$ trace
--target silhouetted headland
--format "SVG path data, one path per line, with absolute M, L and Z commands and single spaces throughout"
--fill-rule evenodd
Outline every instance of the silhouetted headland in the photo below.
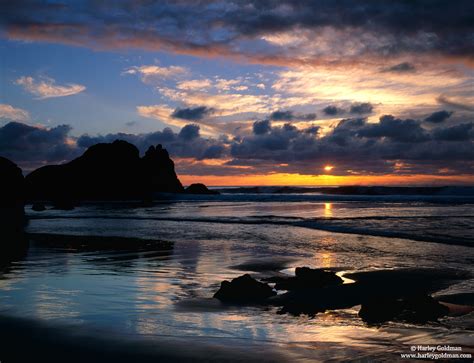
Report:
M 185 191 L 175 172 L 173 162 L 170 158 L 168 152 L 159 145 L 150 147 L 141 159 L 139 151 L 134 145 L 122 140 L 117 140 L 112 143 L 102 143 L 91 146 L 83 155 L 65 164 L 44 166 L 30 173 L 26 178 L 29 200 L 44 200 L 51 201 L 62 209 L 67 209 L 70 204 L 76 201 L 91 200 L 111 200 L 150 199 L 155 192 L 179 193 Z

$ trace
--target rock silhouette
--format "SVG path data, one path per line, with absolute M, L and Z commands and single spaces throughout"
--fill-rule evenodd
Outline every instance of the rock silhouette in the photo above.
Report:
M 295 277 L 280 278 L 272 282 L 276 282 L 275 289 L 280 290 L 295 290 L 313 288 L 320 288 L 329 286 L 342 284 L 343 280 L 333 272 L 320 269 L 313 269 L 306 267 L 297 267 L 295 270 Z
M 144 176 L 148 181 L 148 187 L 150 192 L 159 192 L 180 193 L 184 191 L 184 189 L 175 172 L 174 163 L 169 156 L 167 150 L 163 148 L 161 144 L 159 144 L 155 147 L 151 145 L 145 154 L 145 156 L 141 159 Z
M 285 286 L 286 293 L 276 295 L 270 286 L 254 279 L 248 274 L 239 277 L 230 281 L 223 281 L 219 290 L 213 296 L 221 301 L 239 304 L 248 304 L 255 303 L 280 307 L 277 314 L 287 314 L 298 316 L 302 314 L 312 316 L 325 311 L 351 308 L 357 305 L 361 305 L 359 315 L 362 320 L 369 324 L 381 324 L 388 321 L 397 321 L 421 324 L 431 321 L 435 321 L 449 313 L 451 309 L 432 298 L 431 294 L 467 278 L 471 278 L 470 274 L 464 271 L 440 269 L 411 269 L 364 271 L 344 275 L 354 280 L 350 283 L 343 283 L 333 272 L 320 269 L 313 269 L 306 267 L 298 267 L 296 271 L 296 277 L 292 278 L 283 277 L 279 275 L 263 279 L 263 281 L 276 283 L 275 290 L 283 280 L 290 286 Z M 465 314 L 473 311 L 468 307 L 461 312 Z
M 15 164 L 6 158 L 0 157 L 0 174 L 1 178 L 0 199 L 0 265 L 22 255 L 26 250 L 27 246 L 27 242 L 23 232 L 26 221 L 24 209 L 25 193 L 25 184 L 22 170 Z
M 25 192 L 25 183 L 22 171 L 18 166 L 6 158 L 0 157 L 0 171 L 2 186 L 0 190 L 0 225 L 3 233 L 17 233 L 22 231 L 25 220 L 24 208 Z
M 209 190 L 204 184 L 200 183 L 194 183 L 196 184 L 192 184 L 185 189 L 185 192 L 189 194 L 205 194 L 214 195 L 221 194 L 217 191 L 213 190 Z
M 222 281 L 220 289 L 212 296 L 224 302 L 239 303 L 257 303 L 262 302 L 266 299 L 276 294 L 270 286 L 264 283 L 259 282 L 251 277 L 248 273 L 232 280 L 231 282 L 227 281 Z
M 83 200 L 116 200 L 149 199 L 154 192 L 183 192 L 183 188 L 174 170 L 174 164 L 167 152 L 161 145 L 150 147 L 142 159 L 139 155 L 139 151 L 134 145 L 122 140 L 117 140 L 112 143 L 101 143 L 89 147 L 83 155 L 63 165 L 53 165 L 42 167 L 29 174 L 26 179 L 29 200 L 49 200 L 59 209 L 69 209 L 75 202 Z
M 441 317 L 446 316 L 449 312 L 449 308 L 441 304 L 428 295 L 416 295 L 400 299 L 391 299 L 373 300 L 363 303 L 359 312 L 359 316 L 366 322 L 370 324 L 374 324 L 383 323 L 387 321 L 402 321 L 412 323 L 425 323 L 429 321 L 435 321 Z

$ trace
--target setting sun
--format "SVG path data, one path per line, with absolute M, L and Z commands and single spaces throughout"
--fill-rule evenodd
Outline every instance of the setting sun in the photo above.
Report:
M 324 170 L 328 172 L 332 170 L 334 167 L 335 166 L 327 165 L 325 167 L 324 165 Z

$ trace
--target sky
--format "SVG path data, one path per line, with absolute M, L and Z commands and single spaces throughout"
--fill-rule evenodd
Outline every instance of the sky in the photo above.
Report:
M 64 163 L 80 155 L 92 144 L 123 139 L 133 143 L 143 152 L 151 145 L 161 144 L 168 149 L 183 183 L 203 182 L 209 185 L 474 185 L 474 2 L 470 0 L 380 1 L 370 0 L 274 0 L 76 1 L 0 0 L 0 155 L 9 158 L 23 168 L 25 174 L 42 165 Z

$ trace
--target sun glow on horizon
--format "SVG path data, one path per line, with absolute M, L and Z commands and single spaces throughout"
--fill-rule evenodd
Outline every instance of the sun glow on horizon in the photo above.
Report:
M 324 165 L 324 170 L 327 172 L 329 172 L 333 170 L 334 168 L 334 166 L 330 165 L 326 165 L 325 167 Z

